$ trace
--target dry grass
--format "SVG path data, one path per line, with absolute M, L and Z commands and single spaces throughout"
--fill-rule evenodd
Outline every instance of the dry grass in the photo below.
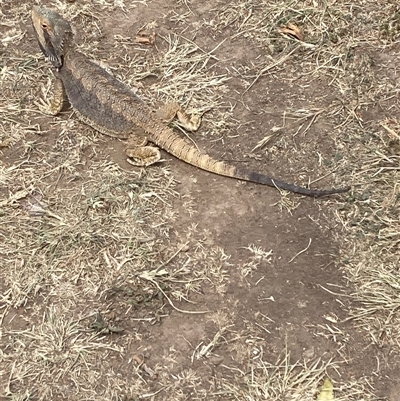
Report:
M 306 362 L 294 364 L 290 362 L 290 354 L 283 352 L 279 359 L 274 363 L 267 362 L 260 357 L 254 360 L 247 372 L 239 372 L 240 379 L 233 386 L 231 382 L 224 380 L 222 383 L 222 389 L 221 393 L 228 399 L 233 400 L 241 400 L 245 399 L 251 401 L 266 399 L 273 401 L 285 399 L 296 401 L 308 401 L 315 400 L 318 395 L 321 391 L 321 384 L 326 376 L 328 371 L 340 370 L 340 365 L 336 364 L 331 361 L 325 363 L 319 360 L 309 363 Z M 343 385 L 334 386 L 335 401 L 343 401 L 376 400 L 375 395 L 368 390 L 369 383 L 355 382 L 350 381 Z M 262 349 L 257 349 L 256 352 L 262 355 Z
M 1 322 L 7 317 L 7 325 L 26 326 L 24 321 L 16 322 L 14 310 L 24 307 L 35 322 L 29 329 L 8 330 L 2 333 L 1 373 L 4 385 L 0 392 L 15 399 L 53 399 L 60 396 L 77 396 L 95 398 L 98 393 L 109 399 L 145 393 L 145 380 L 134 380 L 129 384 L 114 371 L 113 364 L 121 358 L 123 347 L 104 334 L 120 332 L 119 317 L 110 317 L 109 306 L 113 299 L 121 300 L 126 311 L 144 304 L 153 304 L 154 313 L 145 311 L 138 319 L 156 323 L 160 317 L 165 303 L 184 313 L 204 313 L 191 307 L 186 311 L 174 306 L 177 301 L 189 299 L 191 294 L 199 291 L 204 282 L 218 293 L 224 290 L 226 257 L 220 248 L 202 246 L 204 238 L 190 227 L 180 244 L 171 230 L 175 215 L 170 200 L 177 196 L 174 181 L 166 167 L 133 172 L 125 171 L 109 160 L 92 162 L 91 158 L 102 159 L 94 145 L 106 140 L 64 115 L 56 118 L 50 127 L 33 104 L 42 91 L 37 85 L 47 68 L 36 46 L 34 51 L 19 46 L 25 32 L 14 29 L 3 33 L 2 43 L 8 45 L 1 59 L 5 64 L 1 74 L 2 102 L 1 142 L 3 147 L 14 147 L 17 158 L 1 165 L 2 200 L 1 205 L 2 223 L 0 252 L 2 256 L 1 278 L 3 283 L 1 299 Z M 207 105 L 212 105 L 213 88 L 221 86 L 225 78 L 208 73 L 204 68 L 211 56 L 201 51 L 195 44 L 166 37 L 169 50 L 151 66 L 147 64 L 138 65 L 135 60 L 109 60 L 125 66 L 138 83 L 145 77 L 144 71 L 155 69 L 165 78 L 165 85 L 151 85 L 148 92 L 164 101 L 164 93 L 176 100 L 195 102 L 196 94 L 209 92 Z M 56 3 L 71 19 L 97 15 L 93 6 L 86 2 L 83 7 Z M 94 29 L 96 41 L 92 42 L 91 52 L 96 53 L 101 32 Z M 23 20 L 12 21 L 16 27 L 21 22 L 26 23 L 30 6 L 22 9 Z M 97 25 L 95 17 L 87 29 Z M 191 208 L 191 199 L 186 199 L 187 209 Z M 47 137 L 48 147 L 42 149 Z M 111 6 L 103 3 L 104 11 Z M 179 95 L 189 96 L 186 100 Z M 131 360 L 133 370 L 137 369 Z
M 400 223 L 399 202 L 400 146 L 399 125 L 396 117 L 398 109 L 397 100 L 399 92 L 396 73 L 391 60 L 397 57 L 399 41 L 399 22 L 394 4 L 375 2 L 345 4 L 332 2 L 286 2 L 254 1 L 250 0 L 234 2 L 218 13 L 217 28 L 222 29 L 228 26 L 236 32 L 235 37 L 249 37 L 269 51 L 259 56 L 259 63 L 251 69 L 235 69 L 247 83 L 244 92 L 253 87 L 259 78 L 265 75 L 279 72 L 281 79 L 294 82 L 329 82 L 329 88 L 336 96 L 329 107 L 321 111 L 324 118 L 335 126 L 335 131 L 330 133 L 340 151 L 340 158 L 337 162 L 338 174 L 354 185 L 354 195 L 342 202 L 338 202 L 336 217 L 346 230 L 338 238 L 341 248 L 342 269 L 355 288 L 354 297 L 359 302 L 354 304 L 351 314 L 375 344 L 398 346 L 400 338 L 400 318 L 398 298 L 399 280 Z M 304 43 L 283 36 L 276 28 L 295 22 L 305 33 Z M 309 118 L 310 125 L 315 121 Z M 294 69 L 301 65 L 301 70 Z
M 107 157 L 106 140 L 76 122 L 68 113 L 50 120 L 40 115 L 34 103 L 41 91 L 37 84 L 48 70 L 33 41 L 25 32 L 31 5 L 8 2 L 0 13 L 0 89 L 0 150 L 11 149 L 0 165 L 0 216 L 1 294 L 0 373 L 4 384 L 0 390 L 12 400 L 51 399 L 159 399 L 314 400 L 324 377 L 342 369 L 339 362 L 322 360 L 292 363 L 287 352 L 273 364 L 265 359 L 257 330 L 244 333 L 232 326 L 234 317 L 226 315 L 211 316 L 217 327 L 214 336 L 200 345 L 191 343 L 193 363 L 218 357 L 218 348 L 226 344 L 244 354 L 242 369 L 232 365 L 219 366 L 213 380 L 205 379 L 194 367 L 173 375 L 163 365 L 155 368 L 160 377 L 157 386 L 124 350 L 143 338 L 132 329 L 129 338 L 118 335 L 125 326 L 124 316 L 113 316 L 114 301 L 126 313 L 136 307 L 137 319 L 157 324 L 166 306 L 189 315 L 206 311 L 190 303 L 192 295 L 202 293 L 204 285 L 220 296 L 227 292 L 229 257 L 193 224 L 184 233 L 173 232 L 175 183 L 167 167 L 127 172 Z M 106 58 L 108 67 L 136 89 L 145 100 L 178 100 L 201 114 L 217 107 L 230 79 L 239 79 L 243 97 L 265 76 L 277 74 L 289 84 L 328 82 L 334 97 L 325 109 L 286 110 L 284 117 L 304 124 L 292 136 L 305 135 L 317 117 L 327 119 L 335 129 L 330 133 L 339 155 L 334 166 L 321 162 L 325 175 L 334 171 L 356 188 L 348 199 L 329 202 L 344 230 L 336 239 L 340 246 L 342 271 L 352 285 L 354 301 L 349 316 L 378 346 L 389 345 L 398 353 L 400 338 L 399 288 L 400 220 L 399 206 L 400 192 L 400 125 L 397 120 L 397 75 L 391 61 L 397 56 L 400 27 L 394 4 L 367 2 L 360 4 L 336 2 L 237 1 L 213 12 L 213 19 L 203 22 L 217 33 L 233 28 L 233 39 L 245 38 L 263 49 L 254 64 L 235 65 L 222 74 L 209 65 L 218 61 L 213 51 L 205 52 L 188 35 L 159 37 L 166 51 L 155 55 L 140 47 L 143 58 L 128 50 L 135 45 L 133 39 L 116 33 L 111 43 L 103 43 L 102 25 L 111 11 L 128 15 L 137 7 L 151 1 L 111 1 L 70 3 L 57 1 L 51 3 L 82 27 L 80 48 L 95 58 Z M 341 376 L 335 385 L 336 400 L 375 400 L 368 378 L 358 381 Z M 256 271 L 261 260 L 268 263 L 272 251 L 249 245 L 250 257 L 238 267 L 243 278 Z M 213 138 L 233 123 L 229 108 L 205 117 Z M 277 27 L 294 22 L 305 31 L 305 42 L 282 36 Z M 184 24 L 191 16 L 191 1 L 182 1 L 185 13 L 172 12 L 171 21 Z M 298 205 L 283 199 L 281 206 L 291 211 Z M 191 199 L 186 199 L 186 210 L 194 209 Z M 285 147 L 291 139 L 285 136 L 279 139 Z M 156 77 L 157 81 L 143 86 L 141 82 Z M 16 318 L 23 307 L 24 319 Z M 174 349 L 167 357 L 174 359 Z

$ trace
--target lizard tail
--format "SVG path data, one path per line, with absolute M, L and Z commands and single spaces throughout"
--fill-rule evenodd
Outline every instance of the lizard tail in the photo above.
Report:
M 320 197 L 338 193 L 343 193 L 349 191 L 350 187 L 335 189 L 324 190 L 310 189 L 302 187 L 269 177 L 265 175 L 246 169 L 238 168 L 225 162 L 216 160 L 207 154 L 201 152 L 191 143 L 187 140 L 179 136 L 171 130 L 163 128 L 162 132 L 153 132 L 151 141 L 171 154 L 181 160 L 187 163 L 209 172 L 224 176 L 265 185 L 313 197 Z
M 350 190 L 350 187 L 338 188 L 339 189 L 331 188 L 333 189 L 323 190 L 311 189 L 299 186 L 276 179 L 267 176 L 259 173 L 243 169 L 236 169 L 237 178 L 247 181 L 254 182 L 281 189 L 309 196 L 316 197 L 321 197 L 334 194 L 346 192 Z

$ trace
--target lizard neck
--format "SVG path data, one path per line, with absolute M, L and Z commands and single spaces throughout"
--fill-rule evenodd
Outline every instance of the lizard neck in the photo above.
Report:
M 75 44 L 73 40 L 73 36 L 72 32 L 67 32 L 69 33 L 66 33 L 62 43 L 62 57 L 64 60 L 69 57 L 69 55 L 71 52 L 72 54 L 75 49 Z

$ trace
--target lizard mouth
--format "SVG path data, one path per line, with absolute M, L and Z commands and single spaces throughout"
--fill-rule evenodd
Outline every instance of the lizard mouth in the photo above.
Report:
M 39 41 L 39 45 L 41 49 L 44 54 L 48 59 L 56 68 L 60 68 L 63 64 L 63 59 L 62 55 L 57 54 L 57 52 L 54 47 L 47 32 L 45 32 L 44 36 L 46 44 L 45 48 Z M 62 48 L 62 43 L 60 47 Z
M 56 68 L 60 68 L 61 67 L 63 63 L 62 56 L 60 57 L 55 55 L 51 53 L 47 55 L 48 59 Z

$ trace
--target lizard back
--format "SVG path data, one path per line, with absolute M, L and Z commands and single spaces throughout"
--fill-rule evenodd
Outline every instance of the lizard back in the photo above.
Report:
M 136 125 L 117 110 L 116 104 L 122 101 L 131 103 L 132 110 L 136 109 L 136 104 L 140 104 L 140 108 L 146 106 L 133 91 L 120 81 L 108 73 L 101 67 L 90 60 L 80 52 L 74 51 L 67 54 L 64 60 L 63 68 L 59 69 L 58 74 L 63 82 L 65 90 L 68 100 L 80 119 L 100 132 L 112 136 L 125 139 L 129 137 Z

